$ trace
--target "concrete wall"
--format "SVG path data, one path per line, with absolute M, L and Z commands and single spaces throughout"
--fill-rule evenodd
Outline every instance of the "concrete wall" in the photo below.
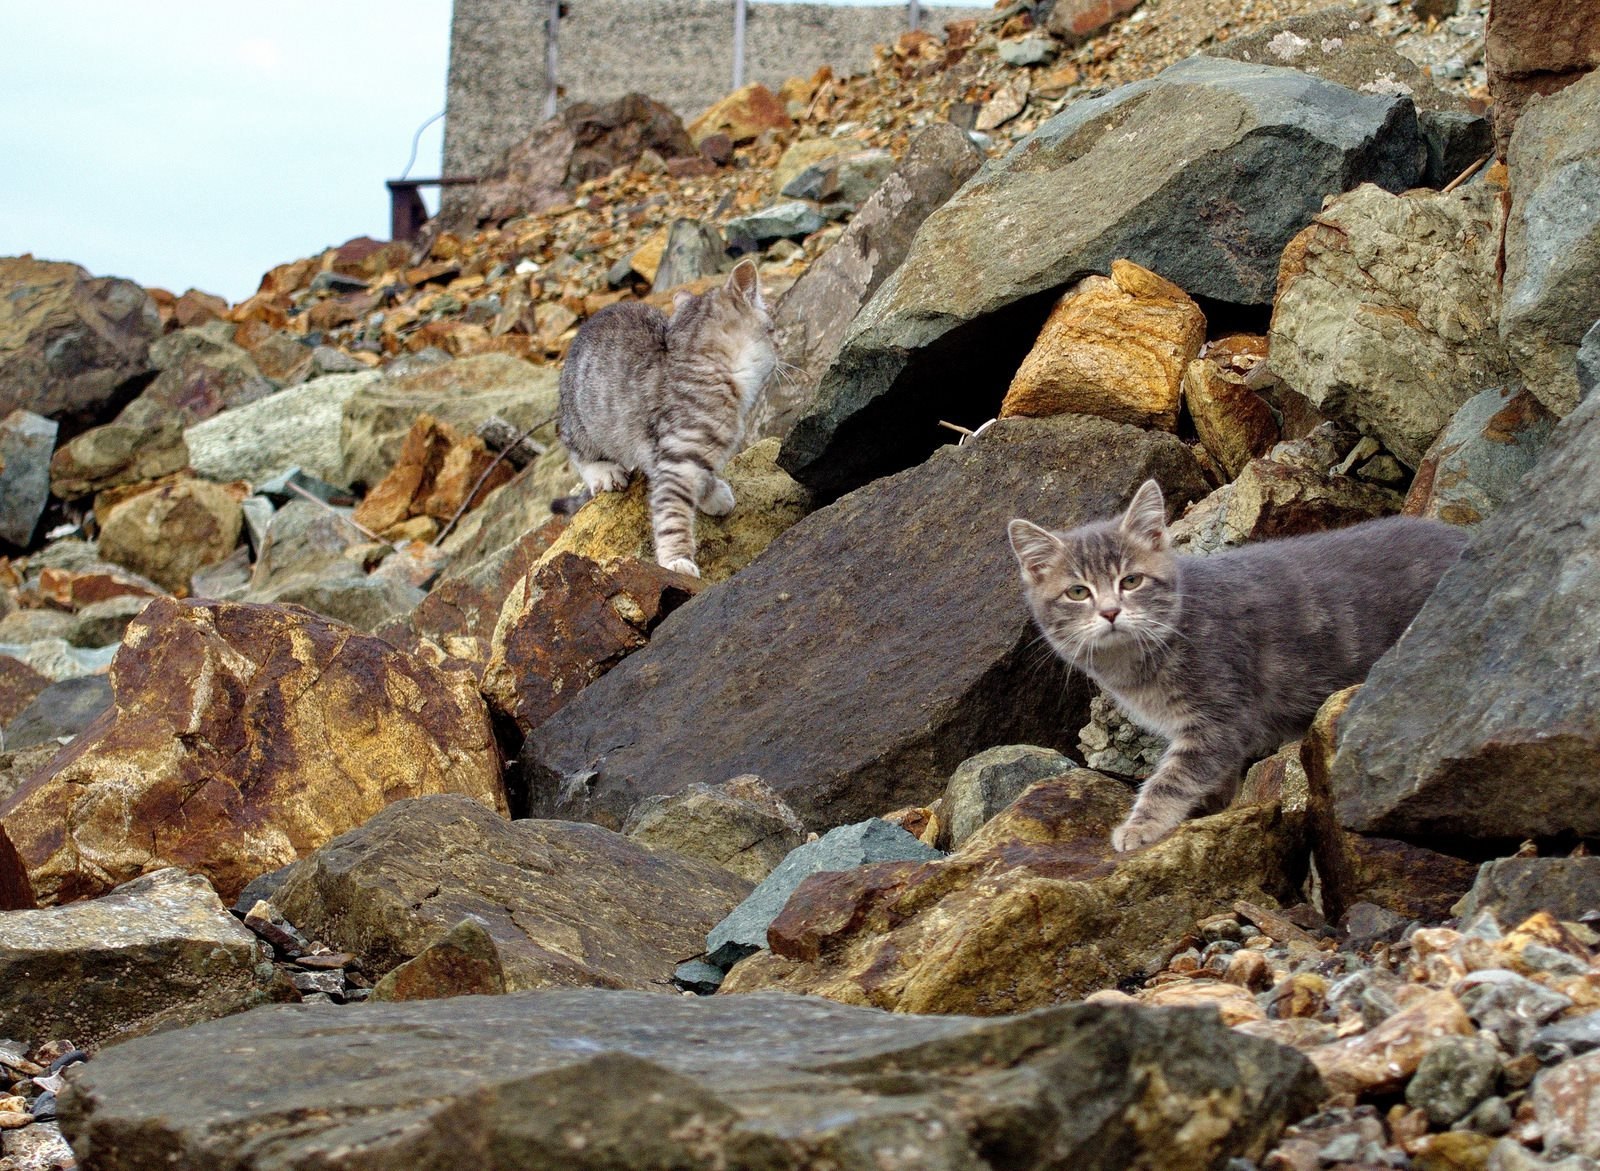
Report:
M 733 53 L 733 5 L 731 0 L 570 0 L 560 29 L 558 74 L 563 102 L 608 100 L 636 90 L 672 106 L 687 122 L 731 89 Z M 503 149 L 529 134 L 541 122 L 545 90 L 545 0 L 454 0 L 444 153 L 444 174 L 478 174 Z M 890 43 L 907 28 L 906 7 L 855 7 L 814 4 L 751 4 L 748 8 L 744 78 L 776 87 L 790 75 L 808 76 L 825 63 L 841 73 L 867 71 L 875 44 Z M 990 7 L 963 9 L 923 8 L 922 27 L 937 32 L 947 20 L 992 14 Z

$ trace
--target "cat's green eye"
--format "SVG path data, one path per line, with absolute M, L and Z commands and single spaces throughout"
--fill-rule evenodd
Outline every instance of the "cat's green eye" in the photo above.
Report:
M 1078 583 L 1070 586 L 1064 591 L 1066 597 L 1075 601 L 1081 601 L 1087 599 L 1090 595 L 1090 590 L 1085 584 Z
M 1124 576 L 1119 583 L 1120 587 L 1124 590 L 1133 590 L 1139 587 L 1145 579 L 1144 575 L 1135 573 Z

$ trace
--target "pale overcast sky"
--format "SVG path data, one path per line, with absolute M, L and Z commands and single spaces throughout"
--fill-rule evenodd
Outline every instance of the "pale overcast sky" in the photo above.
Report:
M 265 270 L 359 235 L 388 238 L 388 197 L 382 181 L 402 174 L 417 127 L 445 106 L 451 0 L 274 0 L 246 4 L 231 0 L 0 0 L 0 34 L 7 40 L 0 70 L 0 254 L 75 261 L 97 275 L 119 275 L 179 293 L 193 286 L 237 302 L 254 292 Z M 426 177 L 440 173 L 442 122 L 423 133 L 412 175 Z

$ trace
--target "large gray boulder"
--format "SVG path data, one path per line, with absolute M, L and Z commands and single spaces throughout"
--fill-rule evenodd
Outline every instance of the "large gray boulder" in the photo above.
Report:
M 1425 154 L 1411 100 L 1396 95 L 1362 94 L 1291 69 L 1196 57 L 1097 99 L 1076 101 L 977 174 L 923 224 L 906 259 L 857 317 L 819 388 L 817 402 L 788 436 L 781 462 L 800 481 L 828 498 L 921 460 L 939 441 L 938 419 L 974 425 L 995 414 L 1011 378 L 1060 292 L 1125 257 L 1198 296 L 1235 305 L 1260 306 L 1271 301 L 1281 252 L 1327 197 L 1365 182 L 1400 191 L 1419 179 Z
M 1316 1107 L 1322 1088 L 1310 1063 L 1291 1048 L 1229 1031 L 1210 1010 L 1153 1010 L 1131 1005 L 1072 1005 L 1012 1018 L 913 1017 L 782 994 L 695 999 L 579 990 L 367 1006 L 354 1015 L 306 1006 L 280 1006 L 117 1047 L 77 1070 L 62 1100 L 62 1127 L 82 1160 L 97 1171 L 164 1171 L 175 1166 L 281 1171 L 312 1166 L 334 1171 L 379 1167 L 455 1171 L 463 1166 L 608 1171 L 704 1168 L 971 1171 L 975 1168 L 1068 1166 L 1087 1171 L 1142 1167 L 1221 1169 L 1234 1156 L 1258 1160 L 1286 1123 Z
M 1574 832 L 1583 837 L 1600 833 L 1600 691 L 1593 684 L 1600 627 L 1600 529 L 1592 521 L 1600 512 L 1600 399 L 1591 396 L 1557 426 L 1542 460 L 1523 481 L 1518 497 L 1485 519 L 1460 562 L 1448 572 L 1402 639 L 1376 665 L 1344 718 L 1330 780 L 1339 823 L 1360 832 L 1408 839 L 1444 837 L 1500 841 Z
M 1021 596 L 1004 526 L 1016 514 L 1062 528 L 1118 512 L 1144 478 L 1161 480 L 1174 507 L 1204 491 L 1192 454 L 1177 438 L 1083 416 L 1003 420 L 973 444 L 944 447 L 921 466 L 868 486 L 790 528 L 734 578 L 701 594 L 658 626 L 649 645 L 589 686 L 528 736 L 521 758 L 533 814 L 620 823 L 639 799 L 709 779 L 756 773 L 812 828 L 825 829 L 934 799 L 961 760 L 994 744 L 1027 742 L 1067 749 L 1085 714 L 1089 689 L 1039 648 Z
M 274 903 L 300 930 L 362 957 L 369 971 L 383 974 L 435 944 L 464 919 L 476 916 L 495 943 L 507 990 L 581 986 L 668 990 L 667 980 L 678 961 L 698 953 L 707 932 L 750 892 L 750 883 L 717 866 L 667 851 L 656 853 L 617 834 L 592 825 L 530 820 L 508 821 L 470 798 L 443 795 L 397 802 L 296 864 L 274 896 Z
M 28 546 L 49 497 L 49 468 L 58 429 L 55 421 L 19 408 L 0 419 L 0 540 L 19 546 Z
M 382 377 L 375 372 L 328 375 L 285 390 L 194 424 L 185 431 L 191 466 L 202 476 L 224 482 L 238 479 L 257 485 L 297 467 L 331 484 L 348 487 L 340 441 L 343 405 L 361 388 Z
M 855 316 L 904 258 L 920 225 L 982 164 L 983 155 L 966 133 L 948 123 L 938 123 L 921 132 L 909 147 L 904 158 L 860 208 L 835 244 L 808 268 L 776 305 L 773 317 L 780 357 L 793 368 L 771 381 L 759 406 L 755 427 L 758 434 L 783 436 L 812 401 L 822 376 L 834 360 Z
M 1580 398 L 1574 356 L 1600 305 L 1600 147 L 1600 72 L 1595 72 L 1553 95 L 1532 100 L 1518 119 L 1507 152 L 1514 200 L 1505 227 L 1505 278 L 1500 330 L 1530 389 L 1558 416 L 1570 411 Z

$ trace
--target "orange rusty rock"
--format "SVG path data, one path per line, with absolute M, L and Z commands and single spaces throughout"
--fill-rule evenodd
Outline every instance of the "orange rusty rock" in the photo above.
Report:
M 74 611 L 88 604 L 122 596 L 149 597 L 159 596 L 161 591 L 151 583 L 134 577 L 106 571 L 92 571 L 80 572 L 54 567 L 45 567 L 40 573 L 37 588 L 40 595 L 61 608 Z
M 1318 1068 L 1331 1094 L 1362 1094 L 1399 1089 L 1414 1072 L 1431 1043 L 1443 1036 L 1471 1034 L 1475 1028 L 1455 996 L 1446 991 L 1429 991 L 1415 997 L 1400 1010 L 1367 1033 L 1312 1048 L 1307 1054 Z
M 792 128 L 793 122 L 786 111 L 783 102 L 764 85 L 754 81 L 736 90 L 711 106 L 686 128 L 690 138 L 697 147 L 708 136 L 720 133 L 726 134 L 736 144 L 752 141 L 765 130 L 786 131 Z
M 514 468 L 505 460 L 498 463 L 479 436 L 465 436 L 453 426 L 428 414 L 421 414 L 411 427 L 397 462 L 354 511 L 353 521 L 375 532 L 386 533 L 413 517 L 425 516 L 447 523 L 471 493 L 474 506 L 513 476 Z M 487 470 L 489 475 L 474 493 L 474 487 Z
M 172 865 L 207 875 L 225 900 L 232 900 L 251 878 L 294 860 L 402 798 L 433 793 L 461 793 L 504 813 L 498 751 L 487 712 L 468 672 L 436 670 L 382 641 L 295 607 L 216 602 L 154 601 L 131 623 L 109 671 L 114 705 L 0 807 L 0 822 L 26 867 L 33 896 L 45 906 L 102 895 L 122 881 Z

